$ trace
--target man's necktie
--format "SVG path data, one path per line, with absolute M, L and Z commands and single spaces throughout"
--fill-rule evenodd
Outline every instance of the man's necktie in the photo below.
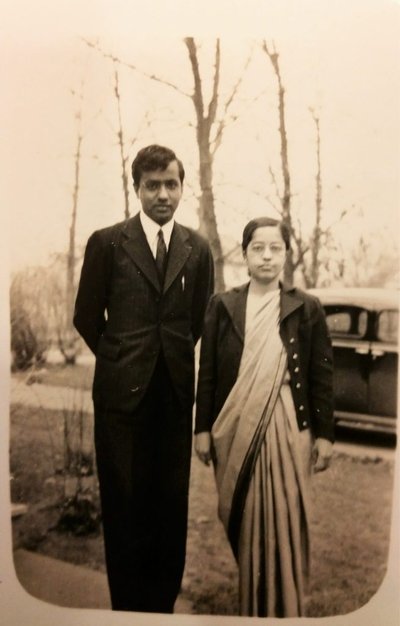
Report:
M 158 232 L 158 237 L 156 255 L 156 262 L 157 270 L 161 286 L 163 285 L 165 276 L 167 260 L 167 250 L 164 238 L 162 228 Z

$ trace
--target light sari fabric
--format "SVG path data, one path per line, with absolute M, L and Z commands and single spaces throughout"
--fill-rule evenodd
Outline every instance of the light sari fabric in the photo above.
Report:
M 307 485 L 310 475 L 311 437 L 309 429 L 299 432 L 290 388 L 288 384 L 287 359 L 279 334 L 279 291 L 265 296 L 251 312 L 252 318 L 247 320 L 244 348 L 238 378 L 212 428 L 217 486 L 219 495 L 219 513 L 239 565 L 239 599 L 241 615 L 276 616 L 288 617 L 304 615 L 304 586 L 308 571 L 309 558 Z

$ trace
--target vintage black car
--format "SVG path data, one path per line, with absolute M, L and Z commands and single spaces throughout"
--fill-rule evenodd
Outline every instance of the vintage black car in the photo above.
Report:
M 324 289 L 311 289 L 310 293 L 316 295 L 324 306 L 331 335 L 334 353 L 334 380 L 335 414 L 336 424 L 341 425 L 389 433 L 396 433 L 398 362 L 398 316 L 399 294 L 396 290 L 373 288 L 346 288 Z

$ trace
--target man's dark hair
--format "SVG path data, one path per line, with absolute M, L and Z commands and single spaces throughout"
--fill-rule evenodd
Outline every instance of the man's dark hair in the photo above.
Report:
M 154 171 L 160 169 L 165 170 L 172 161 L 177 161 L 179 172 L 179 176 L 181 183 L 183 183 L 185 172 L 182 162 L 177 158 L 173 150 L 156 144 L 153 144 L 142 149 L 138 152 L 132 164 L 132 175 L 134 187 L 138 188 L 140 183 L 141 177 L 144 172 Z
M 242 243 L 242 248 L 243 252 L 245 252 L 251 240 L 256 229 L 264 227 L 274 226 L 278 226 L 283 240 L 284 241 L 286 250 L 290 250 L 290 230 L 288 225 L 283 221 L 278 220 L 273 218 L 265 217 L 260 217 L 252 220 L 246 225 L 243 232 Z

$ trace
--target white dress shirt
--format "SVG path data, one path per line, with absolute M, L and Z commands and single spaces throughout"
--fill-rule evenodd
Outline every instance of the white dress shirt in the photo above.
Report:
M 174 226 L 174 219 L 172 219 L 161 227 L 161 226 L 148 217 L 143 211 L 140 211 L 140 218 L 143 229 L 150 248 L 154 258 L 156 258 L 157 245 L 158 239 L 158 233 L 160 229 L 162 230 L 166 247 L 168 251 L 173 228 Z

